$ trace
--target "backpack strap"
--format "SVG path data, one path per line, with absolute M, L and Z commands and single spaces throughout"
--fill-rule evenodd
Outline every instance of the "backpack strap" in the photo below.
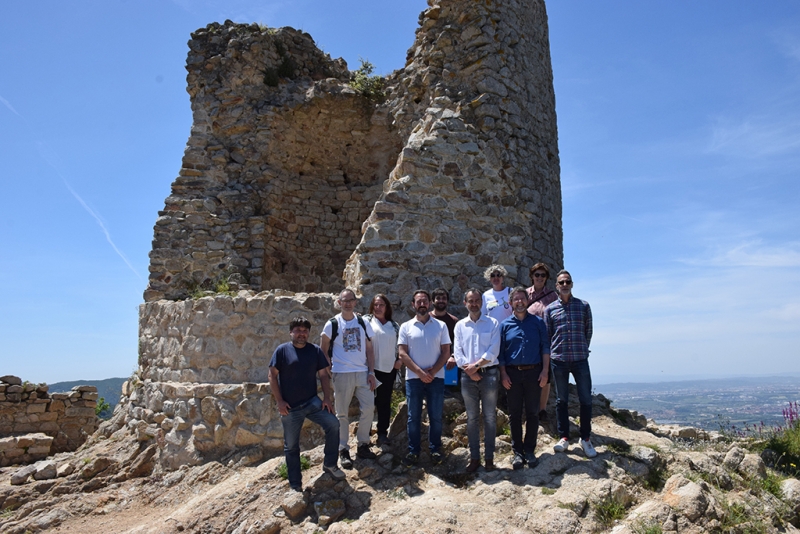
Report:
M 367 333 L 366 325 L 362 316 L 358 314 L 355 314 L 356 317 L 359 325 L 361 326 L 367 339 L 371 341 L 371 338 Z
M 334 339 L 338 336 L 338 321 L 336 315 L 329 320 L 331 324 L 331 334 L 330 341 L 328 349 L 328 357 L 332 359 L 333 347 Z

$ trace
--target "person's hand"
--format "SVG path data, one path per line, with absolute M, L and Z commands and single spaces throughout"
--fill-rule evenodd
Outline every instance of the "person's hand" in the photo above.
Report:
M 368 374 L 367 380 L 371 391 L 374 391 L 377 386 L 377 381 L 376 377 L 372 374 Z
M 417 374 L 422 382 L 427 384 L 432 382 L 434 377 L 427 371 L 429 370 L 421 369 L 419 374 L 418 372 Z
M 282 416 L 285 416 L 289 414 L 290 406 L 286 401 L 282 400 L 277 403 L 279 412 Z
M 402 360 L 398 359 L 394 361 L 394 369 L 399 370 L 402 366 Z
M 510 390 L 512 383 L 510 377 L 506 374 L 508 373 L 501 373 L 501 382 L 503 386 L 505 389 Z
M 322 409 L 327 411 L 333 414 L 335 414 L 333 406 L 333 404 L 329 398 L 325 398 L 322 402 Z
M 482 378 L 481 374 L 478 371 L 479 367 L 475 363 L 471 364 L 468 364 L 464 369 L 468 376 L 474 381 L 480 381 Z
M 447 361 L 446 364 L 446 369 L 449 370 L 450 370 L 456 366 L 456 362 L 455 358 L 451 356 Z
M 548 369 L 544 368 L 541 372 L 539 378 L 539 383 L 541 387 L 543 387 L 547 384 L 548 376 Z

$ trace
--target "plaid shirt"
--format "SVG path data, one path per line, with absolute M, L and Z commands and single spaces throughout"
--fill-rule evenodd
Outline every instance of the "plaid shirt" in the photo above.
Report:
M 573 362 L 587 359 L 589 355 L 589 346 L 593 332 L 591 310 L 588 303 L 572 296 L 566 306 L 560 298 L 548 305 L 544 313 L 544 319 L 551 341 L 551 359 L 566 362 Z

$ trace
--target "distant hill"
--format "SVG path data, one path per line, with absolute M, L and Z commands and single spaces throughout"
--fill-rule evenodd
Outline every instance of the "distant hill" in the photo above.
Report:
M 83 380 L 64 382 L 49 384 L 49 393 L 62 392 L 69 392 L 74 386 L 87 385 L 97 387 L 99 397 L 103 397 L 110 407 L 108 411 L 100 414 L 102 418 L 110 416 L 119 400 L 121 393 L 121 386 L 128 378 L 109 378 L 102 380 Z

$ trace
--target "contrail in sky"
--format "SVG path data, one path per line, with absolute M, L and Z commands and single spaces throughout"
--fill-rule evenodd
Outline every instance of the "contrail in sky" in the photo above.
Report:
M 113 241 L 109 232 L 102 218 L 93 210 L 88 205 L 76 191 L 71 186 L 67 180 L 45 154 L 46 145 L 39 140 L 33 129 L 23 116 L 18 113 L 10 103 L 0 95 L 0 101 L 13 113 L 21 118 L 33 135 L 37 145 L 37 151 L 42 159 L 48 164 L 59 177 L 65 186 L 71 194 L 86 211 L 97 222 L 104 234 L 107 241 L 116 253 L 141 281 L 142 278 L 128 259 Z

